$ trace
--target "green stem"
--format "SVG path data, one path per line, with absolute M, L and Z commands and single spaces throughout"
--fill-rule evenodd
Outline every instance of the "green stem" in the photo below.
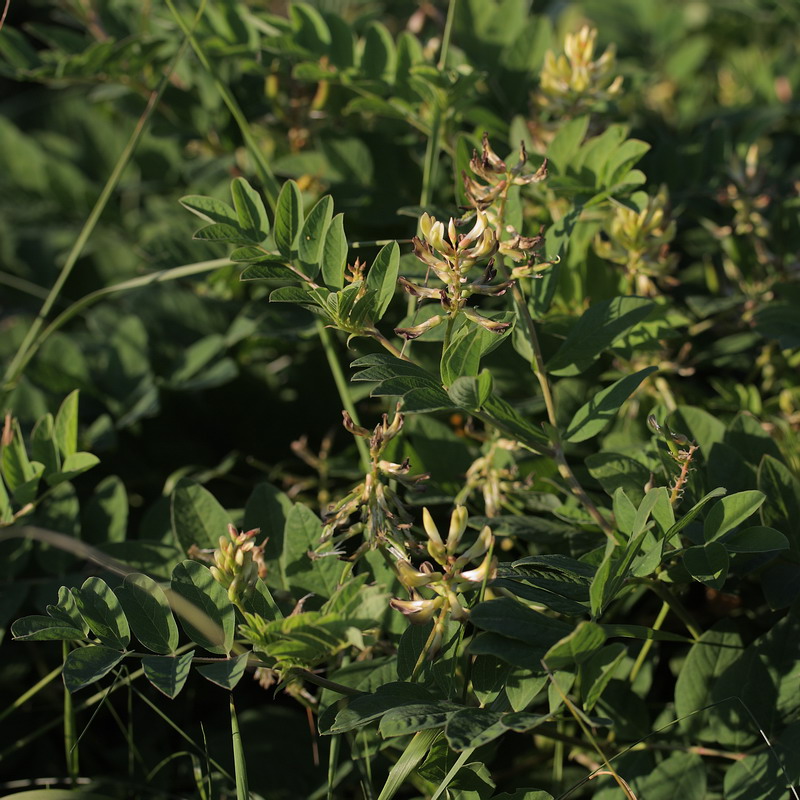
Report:
M 233 751 L 236 794 L 237 800 L 249 800 L 249 791 L 247 775 L 246 762 L 243 745 L 233 698 L 232 691 L 229 696 L 229 704 L 231 727 L 232 747 Z
M 690 614 L 679 600 L 662 581 L 643 579 L 643 582 L 672 610 L 685 626 L 695 641 L 701 639 L 702 633 Z
M 185 29 L 186 37 L 174 57 L 156 89 L 151 93 L 146 106 L 116 164 L 69 253 L 35 320 L 27 332 L 18 350 L 6 369 L 3 380 L 3 390 L 11 389 L 36 351 L 34 344 L 47 316 L 56 302 L 63 288 L 122 176 L 169 82 L 172 75 L 186 48 L 191 31 L 197 24 L 205 9 L 206 0 L 203 0 L 193 22 L 192 29 Z
M 636 659 L 629 675 L 629 680 L 632 685 L 634 683 L 641 669 L 645 662 L 655 639 L 646 639 Z M 652 626 L 652 630 L 656 631 L 660 629 L 670 609 L 668 602 L 662 602 L 662 606 Z
M 253 160 L 267 200 L 271 210 L 275 211 L 280 187 L 250 129 L 249 123 L 233 95 L 225 85 L 216 75 L 202 48 L 195 38 L 193 32 L 194 26 L 190 29 L 178 12 L 171 0 L 166 0 L 167 6 L 192 47 L 198 59 L 207 72 L 237 125 Z
M 451 41 L 456 8 L 458 4 L 458 0 L 451 0 L 448 7 L 448 10 L 439 58 L 437 66 L 437 69 L 441 71 L 445 69 Z
M 63 707 L 64 739 L 67 772 L 71 783 L 75 787 L 79 774 L 79 752 L 77 746 L 76 723 L 75 712 L 71 693 L 64 687 Z M 69 645 L 65 640 L 62 644 L 63 661 L 65 661 L 69 652 Z
M 21 707 L 29 700 L 61 674 L 63 670 L 63 664 L 60 664 L 40 680 L 36 684 L 21 695 L 13 702 L 0 712 L 0 722 L 16 710 Z
M 320 320 L 316 320 L 317 331 L 339 394 L 341 403 L 350 415 L 356 425 L 360 425 L 359 419 L 349 389 L 346 379 L 338 359 L 330 333 Z M 357 435 L 355 439 L 364 470 L 369 470 L 371 461 L 366 440 Z

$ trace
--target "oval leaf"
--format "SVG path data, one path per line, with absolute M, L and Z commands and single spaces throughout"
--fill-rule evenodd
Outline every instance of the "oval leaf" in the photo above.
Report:
M 261 243 L 269 236 L 270 228 L 269 220 L 260 194 L 242 177 L 236 177 L 231 185 L 231 192 L 238 220 L 239 227 L 246 238 L 256 243 Z
M 753 553 L 774 552 L 789 549 L 789 540 L 784 534 L 770 527 L 754 526 L 736 531 L 725 537 L 721 542 L 728 551 L 734 553 Z
M 68 691 L 72 693 L 102 678 L 122 660 L 124 653 L 101 645 L 92 645 L 87 647 L 73 650 L 68 654 L 63 666 L 63 680 Z
M 168 654 L 174 652 L 178 645 L 179 636 L 177 626 L 165 594 L 159 584 L 144 574 L 135 573 L 127 575 L 122 585 L 116 592 L 135 636 L 147 648 L 157 653 Z
M 394 294 L 397 282 L 400 258 L 399 247 L 396 242 L 390 242 L 381 249 L 375 259 L 367 275 L 366 282 L 367 288 L 376 292 L 375 321 L 380 320 L 389 305 Z
M 600 433 L 615 416 L 622 405 L 636 389 L 644 379 L 656 371 L 657 367 L 648 367 L 640 371 L 626 376 L 599 392 L 576 412 L 564 436 L 564 440 L 575 443 L 585 441 Z
M 130 642 L 130 628 L 123 610 L 115 594 L 102 579 L 90 576 L 76 593 L 76 603 L 81 615 L 92 631 L 104 645 L 120 650 L 124 650 Z
M 225 689 L 232 690 L 241 679 L 247 665 L 248 653 L 244 653 L 239 656 L 197 667 L 197 671 L 204 677 L 211 682 Z
M 322 256 L 327 231 L 333 217 L 333 199 L 327 194 L 319 200 L 309 213 L 301 230 L 298 241 L 298 251 L 299 257 L 307 273 L 310 277 L 314 278 L 319 270 L 319 263 Z
M 190 479 L 181 479 L 173 492 L 171 502 L 171 521 L 174 534 L 185 553 L 194 545 L 204 550 L 218 547 L 219 537 L 225 535 L 230 519 L 228 514 L 208 490 Z
M 141 660 L 145 676 L 155 687 L 169 698 L 174 699 L 181 691 L 190 673 L 194 650 L 178 656 L 143 656 Z
M 49 616 L 39 615 L 30 615 L 17 620 L 11 625 L 11 632 L 15 641 L 23 641 L 81 640 L 85 638 L 84 632 L 80 629 L 67 624 L 61 619 L 55 619 Z
M 344 286 L 344 273 L 348 252 L 348 247 L 344 229 L 344 219 L 343 214 L 337 214 L 332 220 L 326 232 L 321 261 L 322 275 L 325 285 L 336 290 Z
M 697 580 L 714 589 L 720 590 L 726 581 L 729 562 L 729 558 L 725 548 L 720 542 L 711 542 L 702 546 L 690 547 L 683 554 L 683 563 L 690 574 Z
M 282 188 L 278 198 L 275 214 L 274 235 L 276 244 L 281 254 L 288 258 L 292 258 L 294 253 L 299 232 L 303 222 L 302 196 L 296 183 L 291 180 L 286 182 Z

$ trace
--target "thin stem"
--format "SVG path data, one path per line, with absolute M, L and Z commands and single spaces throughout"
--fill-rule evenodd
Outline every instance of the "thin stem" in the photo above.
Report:
M 629 675 L 629 682 L 633 684 L 646 660 L 655 639 L 646 639 L 636 659 Z M 652 630 L 656 631 L 660 629 L 669 611 L 670 607 L 667 602 L 663 602 L 660 610 L 652 626 Z
M 63 669 L 63 662 L 55 668 L 41 679 L 32 687 L 25 692 L 4 709 L 0 713 L 0 722 L 16 710 L 21 707 L 62 673 Z
M 441 48 L 437 68 L 440 72 L 445 69 L 451 41 L 456 9 L 458 4 L 458 0 L 451 0 L 448 7 L 448 11 L 443 34 Z
M 173 16 L 191 45 L 198 59 L 209 75 L 238 127 L 261 180 L 267 201 L 271 210 L 275 211 L 280 187 L 250 129 L 249 123 L 234 97 L 227 87 L 216 75 L 202 48 L 195 38 L 193 32 L 194 26 L 190 29 L 182 18 L 171 0 L 166 0 L 167 5 Z
M 192 25 L 192 29 L 186 29 L 186 36 L 157 87 L 150 95 L 147 104 L 102 191 L 90 213 L 68 255 L 36 318 L 27 332 L 18 350 L 6 369 L 3 381 L 4 389 L 11 389 L 27 364 L 36 352 L 34 344 L 46 318 L 54 305 L 121 178 L 169 82 L 171 76 L 184 53 L 188 42 L 188 38 L 205 10 L 206 0 L 203 0 Z
M 385 349 L 397 358 L 413 364 L 413 361 L 387 339 L 384 336 L 381 332 L 375 329 L 370 334 L 370 336 L 380 343 Z
M 578 499 L 609 539 L 616 541 L 613 527 L 602 514 L 583 488 L 566 460 L 559 442 L 554 449 L 553 456 L 560 474 L 566 482 L 574 496 Z
M 630 800 L 636 800 L 630 789 L 611 764 L 605 753 L 597 742 L 591 731 L 583 720 L 582 716 L 575 706 L 554 678 L 552 673 L 543 661 L 542 665 L 547 673 L 552 685 L 580 727 L 584 735 L 588 740 L 601 759 L 606 768 L 608 774 L 612 776 L 623 791 Z
M 356 425 L 361 425 L 343 372 L 333 345 L 333 340 L 328 330 L 320 320 L 316 320 L 317 331 L 322 345 L 343 406 L 350 415 Z M 367 443 L 362 437 L 358 436 L 355 439 L 364 470 L 370 470 L 370 458 Z
M 328 689 L 342 695 L 355 697 L 363 695 L 364 692 L 336 682 L 318 675 L 308 670 L 302 669 L 295 669 L 292 672 L 305 680 L 322 688 Z
M 641 579 L 641 582 L 648 586 L 676 615 L 688 630 L 694 640 L 698 641 L 703 634 L 689 613 L 677 597 L 672 593 L 667 585 L 658 580 Z
M 72 694 L 64 687 L 63 708 L 64 713 L 63 720 L 65 753 L 67 772 L 69 776 L 71 785 L 76 786 L 79 775 L 79 752 L 77 746 L 76 724 L 75 711 L 72 700 Z M 62 645 L 63 660 L 66 661 L 69 651 L 69 644 L 63 640 Z

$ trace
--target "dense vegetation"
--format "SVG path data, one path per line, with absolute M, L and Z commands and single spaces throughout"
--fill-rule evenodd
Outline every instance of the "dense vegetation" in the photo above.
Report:
M 64 794 L 98 798 L 451 798 L 455 800 L 586 798 L 785 800 L 800 780 L 800 205 L 799 6 L 787 0 L 582 0 L 572 3 L 519 0 L 240 2 L 41 0 L 8 4 L 0 41 L 0 258 L 4 422 L 0 464 L 0 795 L 52 799 Z

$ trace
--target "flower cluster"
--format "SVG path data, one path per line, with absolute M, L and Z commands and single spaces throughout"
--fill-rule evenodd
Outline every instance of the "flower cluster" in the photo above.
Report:
M 219 536 L 219 546 L 213 553 L 214 564 L 210 568 L 213 578 L 226 589 L 231 602 L 238 605 L 254 590 L 259 577 L 264 577 L 266 573 L 263 555 L 265 543 L 257 546 L 254 538 L 261 532 L 258 528 L 245 532 L 238 532 L 234 525 L 228 525 L 228 538 Z
M 601 257 L 624 267 L 632 293 L 649 296 L 657 294 L 653 279 L 666 277 L 675 268 L 677 256 L 669 252 L 669 244 L 675 236 L 676 224 L 669 216 L 667 190 L 663 186 L 657 195 L 648 197 L 647 202 L 641 210 L 633 209 L 626 206 L 618 206 L 609 226 L 607 238 L 597 236 L 594 243 L 595 252 Z
M 504 239 L 499 230 L 501 214 L 497 208 L 504 203 L 510 185 L 525 185 L 545 180 L 547 173 L 546 161 L 534 174 L 524 174 L 528 154 L 522 144 L 518 162 L 510 168 L 491 148 L 485 133 L 481 155 L 474 151 L 470 164 L 474 177 L 463 174 L 464 188 L 473 210 L 460 220 L 450 219 L 447 225 L 424 212 L 419 223 L 421 236 L 413 239 L 414 253 L 443 284 L 443 289 L 421 286 L 401 277 L 398 281 L 408 293 L 415 297 L 439 301 L 445 314 L 434 315 L 423 323 L 411 327 L 394 329 L 396 334 L 408 340 L 416 338 L 447 320 L 451 322 L 459 315 L 493 333 L 504 333 L 511 323 L 490 320 L 466 304 L 471 295 L 501 296 L 512 286 L 515 279 L 530 276 L 533 272 L 546 268 L 549 264 L 534 264 L 536 252 L 543 242 L 543 236 L 525 237 L 509 226 L 504 231 L 510 235 Z M 508 279 L 496 284 L 495 258 L 508 256 L 515 264 Z M 470 282 L 469 272 L 480 265 L 483 273 Z M 466 233 L 459 233 L 457 227 L 471 223 L 473 227 Z
M 412 624 L 425 624 L 438 614 L 428 658 L 433 658 L 438 651 L 447 615 L 460 622 L 466 622 L 470 614 L 459 597 L 466 591 L 478 589 L 495 576 L 497 561 L 493 554 L 494 537 L 489 526 L 484 526 L 474 544 L 461 549 L 461 541 L 467 526 L 468 514 L 465 506 L 456 506 L 452 513 L 447 538 L 443 539 L 427 508 L 423 509 L 423 524 L 427 537 L 427 553 L 436 565 L 427 560 L 416 569 L 403 554 L 399 554 L 395 565 L 399 579 L 412 595 L 410 600 L 391 599 L 391 607 L 403 613 Z M 434 597 L 424 598 L 418 590 L 423 588 L 433 591 Z M 470 563 L 482 557 L 482 561 L 478 567 L 470 567 Z
M 537 99 L 539 104 L 560 118 L 578 115 L 590 110 L 598 103 L 607 101 L 619 93 L 622 86 L 622 76 L 614 77 L 615 65 L 615 48 L 611 44 L 598 59 L 594 59 L 597 30 L 584 25 L 577 34 L 568 34 L 565 39 L 564 53 L 558 56 L 551 50 L 547 51 L 540 79 L 540 89 Z
M 384 450 L 404 426 L 404 416 L 396 411 L 391 424 L 386 414 L 382 416 L 382 421 L 371 431 L 354 423 L 349 413 L 343 410 L 343 425 L 350 433 L 368 440 L 371 466 L 363 481 L 327 510 L 321 541 L 322 546 L 330 543 L 334 545 L 333 553 L 342 554 L 335 548 L 340 542 L 357 535 L 363 535 L 365 542 L 351 558 L 355 560 L 365 549 L 388 545 L 404 553 L 404 533 L 410 526 L 412 518 L 396 493 L 389 484 L 392 479 L 409 488 L 418 482 L 427 478 L 425 474 L 409 477 L 410 465 L 407 459 L 402 463 L 392 462 L 384 458 Z M 355 516 L 356 522 L 349 522 Z

